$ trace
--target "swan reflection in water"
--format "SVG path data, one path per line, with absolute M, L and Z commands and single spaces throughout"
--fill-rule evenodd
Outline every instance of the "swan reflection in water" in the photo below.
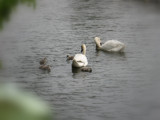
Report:
M 92 69 L 90 67 L 86 67 L 82 68 L 72 67 L 72 73 L 73 73 L 72 77 L 76 79 L 77 78 L 84 78 L 92 72 Z M 88 69 L 85 71 L 83 70 Z
M 72 68 L 72 73 L 80 73 L 81 72 L 81 68 L 73 67 Z

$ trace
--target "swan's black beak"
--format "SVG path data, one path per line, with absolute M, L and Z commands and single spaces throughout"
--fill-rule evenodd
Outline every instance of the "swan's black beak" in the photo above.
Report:
M 83 51 L 83 49 L 81 45 L 81 54 Z
M 81 54 L 83 51 L 83 49 L 81 49 Z

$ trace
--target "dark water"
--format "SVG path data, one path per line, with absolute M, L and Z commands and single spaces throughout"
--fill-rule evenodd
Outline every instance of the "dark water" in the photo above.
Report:
M 155 5 L 136 1 L 118 0 L 47 0 L 37 0 L 36 10 L 25 6 L 19 6 L 17 10 L 12 13 L 11 21 L 6 24 L 0 34 L 0 52 L 3 68 L 0 73 L 1 75 L 1 80 L 8 80 L 24 86 L 25 88 L 35 92 L 51 104 L 54 111 L 56 120 L 144 120 L 159 120 L 160 107 L 159 98 L 159 85 L 159 49 L 160 40 L 159 39 L 160 34 L 159 19 L 159 8 Z M 71 62 L 66 62 L 66 55 L 68 54 L 73 55 L 80 52 L 80 44 L 85 43 L 87 47 L 87 56 L 89 64 L 92 68 L 93 72 L 89 73 L 84 72 L 72 73 Z M 104 42 L 109 39 L 118 39 L 126 44 L 125 54 L 111 54 L 95 50 L 95 44 L 93 40 L 95 36 L 99 36 Z M 48 57 L 48 63 L 52 66 L 50 74 L 40 70 L 39 69 L 39 60 L 44 57 Z

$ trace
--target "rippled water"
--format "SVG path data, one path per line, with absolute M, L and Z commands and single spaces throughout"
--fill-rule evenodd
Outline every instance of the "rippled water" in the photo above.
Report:
M 151 77 L 151 73 L 158 73 L 155 67 L 159 68 L 157 61 L 159 60 L 159 28 L 157 22 L 159 19 L 159 11 L 158 7 L 139 2 L 123 0 L 103 0 L 99 1 L 93 0 L 37 0 L 36 10 L 23 6 L 19 6 L 17 10 L 11 18 L 11 21 L 6 24 L 4 29 L 0 34 L 0 53 L 4 68 L 0 73 L 2 79 L 9 80 L 22 85 L 36 93 L 47 101 L 50 102 L 55 113 L 55 119 L 58 120 L 132 120 L 154 119 L 151 111 L 153 100 L 149 101 L 144 101 L 154 97 L 146 95 L 143 97 L 141 93 L 149 89 L 153 79 L 159 78 L 159 76 L 155 77 Z M 74 55 L 76 53 L 80 52 L 80 44 L 85 43 L 87 47 L 87 56 L 89 64 L 92 68 L 92 73 L 80 72 L 72 74 L 71 63 L 66 61 L 66 54 Z M 125 43 L 126 45 L 125 53 L 119 54 L 113 54 L 95 50 L 94 36 L 99 36 L 104 42 L 109 39 L 117 39 Z M 50 74 L 40 70 L 39 69 L 39 60 L 44 57 L 48 57 L 48 63 L 52 66 Z M 159 101 L 155 106 L 160 106 Z M 160 107 L 155 110 L 160 112 Z

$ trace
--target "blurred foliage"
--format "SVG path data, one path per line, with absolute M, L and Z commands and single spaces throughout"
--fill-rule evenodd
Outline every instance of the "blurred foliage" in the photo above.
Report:
M 2 69 L 2 61 L 0 59 L 0 69 Z
M 11 84 L 9 85 L 1 84 L 0 87 L 0 120 L 52 120 L 50 108 L 47 104 L 35 95 L 33 93 L 29 93 L 29 92 L 23 90 L 16 87 Z
M 9 19 L 10 13 L 11 15 L 12 10 L 14 10 L 19 3 L 23 3 L 24 5 L 24 3 L 30 6 L 31 6 L 35 7 L 36 3 L 36 1 L 34 0 L 0 0 L 0 29 L 4 28 L 3 27 L 3 23 L 4 21 L 8 21 Z

